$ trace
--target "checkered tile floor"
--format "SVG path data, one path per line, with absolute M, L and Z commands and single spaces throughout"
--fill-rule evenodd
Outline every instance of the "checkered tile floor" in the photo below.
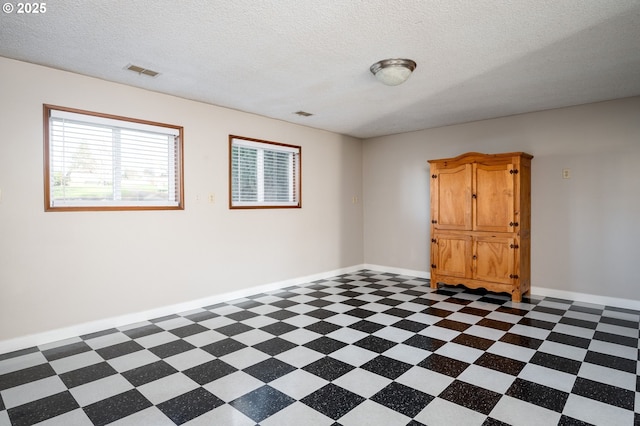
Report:
M 426 280 L 375 271 L 363 271 L 251 297 L 0 356 L 0 425 L 242 425 L 304 425 L 383 426 L 404 425 L 640 425 L 640 410 L 638 368 L 640 312 L 549 298 L 532 297 L 514 305 L 506 296 L 447 286 L 433 292 Z

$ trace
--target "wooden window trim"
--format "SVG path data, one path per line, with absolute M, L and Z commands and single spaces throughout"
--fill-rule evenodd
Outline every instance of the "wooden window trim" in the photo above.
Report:
M 184 210 L 184 130 L 182 126 L 172 125 L 170 124 L 91 111 L 48 104 L 43 104 L 44 172 L 44 206 L 46 212 L 85 211 L 131 211 L 154 210 Z M 108 119 L 166 128 L 176 130 L 179 138 L 178 147 L 175 154 L 178 156 L 176 164 L 179 169 L 177 176 L 179 180 L 177 187 L 179 194 L 176 206 L 162 206 L 158 205 L 140 206 L 115 205 L 107 206 L 51 206 L 51 178 L 50 174 L 51 170 L 50 157 L 50 115 L 53 110 L 73 113 Z

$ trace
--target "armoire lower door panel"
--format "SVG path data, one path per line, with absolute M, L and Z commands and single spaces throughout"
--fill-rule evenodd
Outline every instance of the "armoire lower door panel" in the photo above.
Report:
M 473 278 L 479 280 L 508 284 L 513 283 L 516 276 L 514 269 L 515 261 L 515 252 L 517 246 L 514 238 L 489 236 L 485 237 L 478 236 L 474 238 L 473 247 Z
M 436 266 L 437 274 L 463 278 L 470 277 L 471 269 L 471 263 L 472 237 L 464 235 L 436 234 L 435 238 L 436 242 L 434 245 L 435 250 L 434 263 Z

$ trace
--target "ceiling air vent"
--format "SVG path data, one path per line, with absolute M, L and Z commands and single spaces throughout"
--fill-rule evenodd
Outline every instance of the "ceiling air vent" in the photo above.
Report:
M 313 115 L 314 114 L 303 111 L 296 111 L 298 112 L 294 112 L 294 114 L 304 117 L 308 117 Z
M 126 66 L 126 69 L 137 73 L 151 77 L 155 77 L 160 74 L 159 73 L 155 71 L 143 68 L 143 67 L 138 66 L 130 64 Z

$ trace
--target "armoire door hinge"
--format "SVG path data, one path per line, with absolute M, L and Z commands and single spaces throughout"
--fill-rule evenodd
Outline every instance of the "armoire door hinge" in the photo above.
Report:
M 510 273 L 509 278 L 513 279 L 517 279 L 520 277 L 517 275 L 511 274 Z
M 519 247 L 519 245 L 515 244 L 510 244 L 510 248 L 514 249 L 518 249 Z
M 432 244 L 433 243 L 436 243 L 436 239 L 431 239 Z
M 431 264 L 431 268 L 434 269 L 436 268 L 436 265 L 435 264 Z
M 518 169 L 512 169 L 508 172 L 511 174 L 518 174 Z
M 437 177 L 437 175 L 434 174 L 430 176 L 433 178 L 434 179 L 438 178 Z

